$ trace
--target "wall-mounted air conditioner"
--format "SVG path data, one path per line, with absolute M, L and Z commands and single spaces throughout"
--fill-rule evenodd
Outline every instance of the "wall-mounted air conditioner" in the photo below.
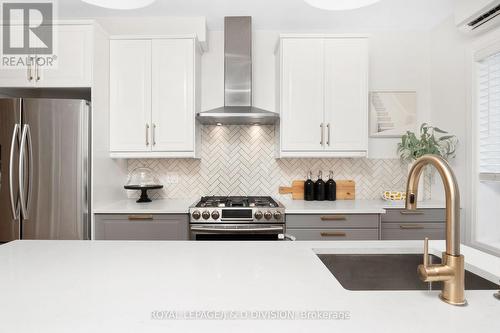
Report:
M 455 22 L 460 30 L 469 33 L 477 33 L 486 31 L 500 25 L 500 0 L 455 0 Z

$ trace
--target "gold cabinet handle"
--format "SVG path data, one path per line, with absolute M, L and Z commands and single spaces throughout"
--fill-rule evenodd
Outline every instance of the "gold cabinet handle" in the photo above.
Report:
M 321 136 L 320 145 L 323 146 L 324 146 L 324 123 L 321 123 L 320 126 Z
M 128 218 L 128 220 L 153 220 L 153 215 L 129 215 Z
M 152 145 L 155 146 L 156 144 L 156 124 L 153 123 L 152 126 Z
M 331 142 L 330 127 L 330 123 L 328 123 L 327 126 L 327 144 L 329 147 Z
M 418 210 L 402 210 L 401 209 L 400 214 L 405 215 L 423 215 L 424 213 L 424 211 Z
M 407 225 L 399 225 L 400 229 L 407 230 L 411 230 L 424 229 L 424 226 L 420 225 L 409 224 Z
M 39 81 L 41 77 L 40 77 L 38 61 L 38 57 L 35 57 L 35 80 L 38 81 Z
M 28 57 L 27 70 L 27 78 L 30 83 L 33 79 L 32 64 L 32 57 L 30 56 Z
M 347 220 L 346 216 L 340 215 L 333 215 L 329 216 L 322 216 L 319 218 L 323 221 L 343 221 Z
M 319 234 L 323 237 L 345 237 L 346 235 L 346 233 L 344 232 L 322 232 Z

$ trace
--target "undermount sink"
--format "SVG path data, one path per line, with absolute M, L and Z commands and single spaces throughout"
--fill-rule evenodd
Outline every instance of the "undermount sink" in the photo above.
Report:
M 422 255 L 416 254 L 320 254 L 318 256 L 325 265 L 341 284 L 347 290 L 429 290 L 442 290 L 442 282 L 433 282 L 427 283 L 420 280 L 417 275 L 417 266 L 423 262 Z M 465 290 L 497 290 L 500 286 L 469 271 L 465 271 Z M 441 259 L 431 254 L 429 263 L 440 263 Z

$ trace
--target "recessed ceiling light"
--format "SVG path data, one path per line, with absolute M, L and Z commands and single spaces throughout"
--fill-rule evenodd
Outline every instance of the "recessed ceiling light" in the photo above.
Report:
M 346 10 L 355 9 L 367 6 L 375 3 L 381 0 L 303 0 L 307 3 L 312 6 L 320 9 L 329 10 Z
M 113 9 L 136 9 L 148 6 L 157 0 L 81 0 L 84 2 L 93 5 L 106 8 Z
M 222 123 L 219 122 L 215 124 L 218 126 L 222 126 Z

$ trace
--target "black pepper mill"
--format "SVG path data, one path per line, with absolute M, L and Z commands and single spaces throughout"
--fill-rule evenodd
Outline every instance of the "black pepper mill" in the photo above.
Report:
M 325 183 L 322 179 L 322 171 L 319 171 L 318 178 L 318 179 L 315 183 L 315 200 L 320 201 L 324 201 L 325 199 Z
M 333 179 L 333 171 L 330 171 L 329 174 L 329 180 L 327 181 L 325 186 L 326 190 L 325 189 L 326 195 L 326 200 L 331 201 L 335 201 L 336 199 L 336 183 Z
M 311 178 L 312 178 L 312 173 L 310 170 L 308 174 L 308 178 L 305 182 L 304 187 L 304 200 L 309 201 L 313 201 L 314 199 L 314 183 Z

